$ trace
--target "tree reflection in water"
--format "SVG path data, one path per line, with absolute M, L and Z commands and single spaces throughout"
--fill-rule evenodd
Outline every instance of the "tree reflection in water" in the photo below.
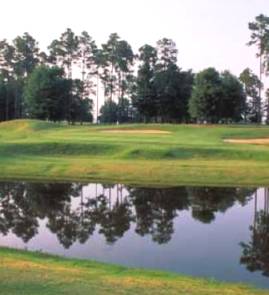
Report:
M 84 243 L 97 231 L 106 238 L 107 243 L 112 244 L 122 237 L 134 223 L 135 231 L 140 236 L 150 235 L 153 241 L 162 245 L 170 241 L 174 232 L 174 219 L 184 210 L 190 210 L 194 218 L 204 223 L 209 223 L 213 221 L 217 212 L 224 212 L 238 202 L 243 205 L 249 201 L 255 189 L 230 188 L 206 188 L 202 187 L 192 188 L 187 187 L 165 188 L 143 188 L 118 185 L 96 185 L 95 189 L 88 190 L 86 185 L 67 183 L 63 184 L 57 183 L 49 184 L 23 183 L 0 183 L 0 231 L 4 236 L 11 232 L 26 243 L 38 233 L 39 220 L 45 220 L 47 228 L 56 235 L 59 241 L 67 249 L 76 242 Z
M 257 271 L 261 271 L 264 276 L 269 276 L 269 192 L 268 188 L 264 188 L 263 205 L 261 209 L 258 209 L 257 202 L 257 192 L 255 193 L 254 208 L 254 221 L 252 226 L 250 226 L 251 236 L 251 241 L 247 243 L 241 242 L 240 245 L 242 246 L 243 252 L 240 260 L 241 264 L 244 264 L 248 270 L 252 272 Z
M 223 213 L 234 205 L 236 201 L 243 205 L 244 205 L 251 199 L 255 189 L 237 188 L 229 188 L 199 187 L 188 188 L 188 194 L 191 205 L 193 218 L 194 218 L 204 223 L 211 223 L 215 219 L 215 215 L 218 211 Z

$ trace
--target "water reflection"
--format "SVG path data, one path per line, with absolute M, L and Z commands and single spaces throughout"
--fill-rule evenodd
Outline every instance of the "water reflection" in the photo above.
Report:
M 250 200 L 251 196 L 255 190 L 251 189 L 241 188 L 209 188 L 205 187 L 203 188 L 199 188 L 194 187 L 188 189 L 188 195 L 190 200 L 192 211 L 192 217 L 204 223 L 211 223 L 215 219 L 215 215 L 218 211 L 223 213 L 235 204 L 235 202 L 239 202 L 242 205 L 244 205 Z
M 107 245 L 114 245 L 129 232 L 133 232 L 128 241 L 131 243 L 135 235 L 148 238 L 156 245 L 165 245 L 172 241 L 177 232 L 183 234 L 179 224 L 186 222 L 186 211 L 197 224 L 212 228 L 220 213 L 224 216 L 229 209 L 236 207 L 253 206 L 254 223 L 250 226 L 250 238 L 240 243 L 241 254 L 236 256 L 239 263 L 251 272 L 260 272 L 265 276 L 269 276 L 269 194 L 268 189 L 263 189 L 263 203 L 257 201 L 257 189 L 251 188 L 180 187 L 170 188 L 149 188 L 125 186 L 120 184 L 112 185 L 69 183 L 30 183 L 26 182 L 14 183 L 0 183 L 0 235 L 8 237 L 11 233 L 19 238 L 26 244 L 43 231 L 40 227 L 41 223 L 52 234 L 57 237 L 58 242 L 66 249 L 77 243 L 86 244 L 97 234 L 105 239 Z M 189 229 L 192 241 L 198 245 L 201 238 L 192 233 L 193 225 Z M 230 222 L 225 225 L 225 236 L 228 236 L 230 230 L 234 223 Z M 239 240 L 230 248 L 236 253 Z M 182 265 L 177 268 L 182 272 L 187 265 Z M 245 280 L 245 274 L 240 273 L 240 280 Z M 177 238 L 177 245 L 183 242 L 181 238 Z M 198 258 L 197 264 L 200 268 L 201 262 Z M 208 253 L 207 260 L 214 254 Z M 218 278 L 226 278 L 222 273 Z M 214 276 L 215 269 L 209 274 Z M 225 260 L 232 253 L 227 253 Z M 211 249 L 217 248 L 207 244 Z M 218 272 L 221 266 L 216 266 Z M 178 252 L 178 256 L 185 254 Z M 191 265 L 196 264 L 193 259 Z M 262 285 L 269 285 L 263 281 Z M 211 240 L 215 242 L 216 236 Z M 214 255 L 219 257 L 219 253 Z
M 38 233 L 39 219 L 47 219 L 47 226 L 52 233 L 56 234 L 60 243 L 67 249 L 77 241 L 84 243 L 88 240 L 98 225 L 98 230 L 106 239 L 107 243 L 113 244 L 129 230 L 131 223 L 135 223 L 135 232 L 140 236 L 150 235 L 153 241 L 162 244 L 170 241 L 174 231 L 174 220 L 182 210 L 191 210 L 194 218 L 204 223 L 209 223 L 214 220 L 216 212 L 224 212 L 236 202 L 243 204 L 247 203 L 254 189 L 228 188 L 188 188 L 184 187 L 172 188 L 137 188 L 118 185 L 102 185 L 102 192 L 98 193 L 97 188 L 94 195 L 84 190 L 82 184 L 73 184 L 69 183 L 63 184 L 11 183 L 0 183 L 0 232 L 5 235 L 11 231 L 26 243 Z M 79 199 L 79 203 L 73 207 L 73 199 Z M 117 194 L 112 199 L 112 192 Z
M 253 225 L 250 226 L 251 235 L 251 239 L 249 243 L 242 242 L 240 243 L 243 250 L 243 254 L 240 261 L 243 265 L 246 265 L 247 269 L 252 272 L 257 271 L 261 271 L 264 276 L 269 276 L 269 191 L 267 187 L 264 191 L 264 197 L 262 207 L 260 210 L 257 206 L 257 192 L 255 193 L 254 210 L 254 220 Z

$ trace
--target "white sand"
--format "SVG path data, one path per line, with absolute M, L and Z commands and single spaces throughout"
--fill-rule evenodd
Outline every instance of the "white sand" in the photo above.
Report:
M 249 144 L 264 145 L 268 145 L 269 143 L 269 138 L 257 138 L 253 139 L 226 139 L 223 141 L 229 143 L 244 144 Z
M 171 134 L 171 132 L 167 131 L 151 129 L 139 130 L 138 128 L 137 130 L 131 129 L 112 129 L 110 130 L 102 130 L 101 132 L 109 133 L 120 134 Z

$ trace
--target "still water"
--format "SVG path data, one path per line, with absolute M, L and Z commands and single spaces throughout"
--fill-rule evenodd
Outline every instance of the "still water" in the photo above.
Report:
M 120 184 L 112 185 L 69 183 L 36 183 L 20 182 L 14 183 L 0 182 L 0 246 L 4 246 L 37 250 L 72 257 L 83 258 L 141 268 L 149 268 L 172 271 L 194 276 L 208 277 L 226 281 L 245 282 L 261 287 L 269 288 L 269 196 L 267 188 L 232 188 L 194 187 L 148 188 L 125 186 Z

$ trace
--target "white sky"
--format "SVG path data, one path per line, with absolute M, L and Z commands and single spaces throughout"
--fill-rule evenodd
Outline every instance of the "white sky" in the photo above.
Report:
M 193 68 L 195 72 L 213 65 L 219 70 L 228 69 L 238 75 L 247 65 L 257 72 L 258 62 L 255 57 L 255 50 L 245 46 L 249 39 L 248 22 L 253 20 L 255 16 L 261 13 L 269 15 L 269 0 L 95 0 L 48 0 L 44 1 L 30 0 L 9 0 L 1 2 L 0 38 L 12 39 L 26 31 L 33 35 L 40 43 L 41 48 L 45 49 L 53 38 L 57 38 L 68 26 L 78 33 L 85 29 L 99 43 L 105 42 L 110 33 L 116 32 L 130 43 L 135 50 L 146 43 L 154 45 L 159 38 L 166 37 L 172 38 L 177 44 L 179 52 L 179 65 L 184 69 Z

